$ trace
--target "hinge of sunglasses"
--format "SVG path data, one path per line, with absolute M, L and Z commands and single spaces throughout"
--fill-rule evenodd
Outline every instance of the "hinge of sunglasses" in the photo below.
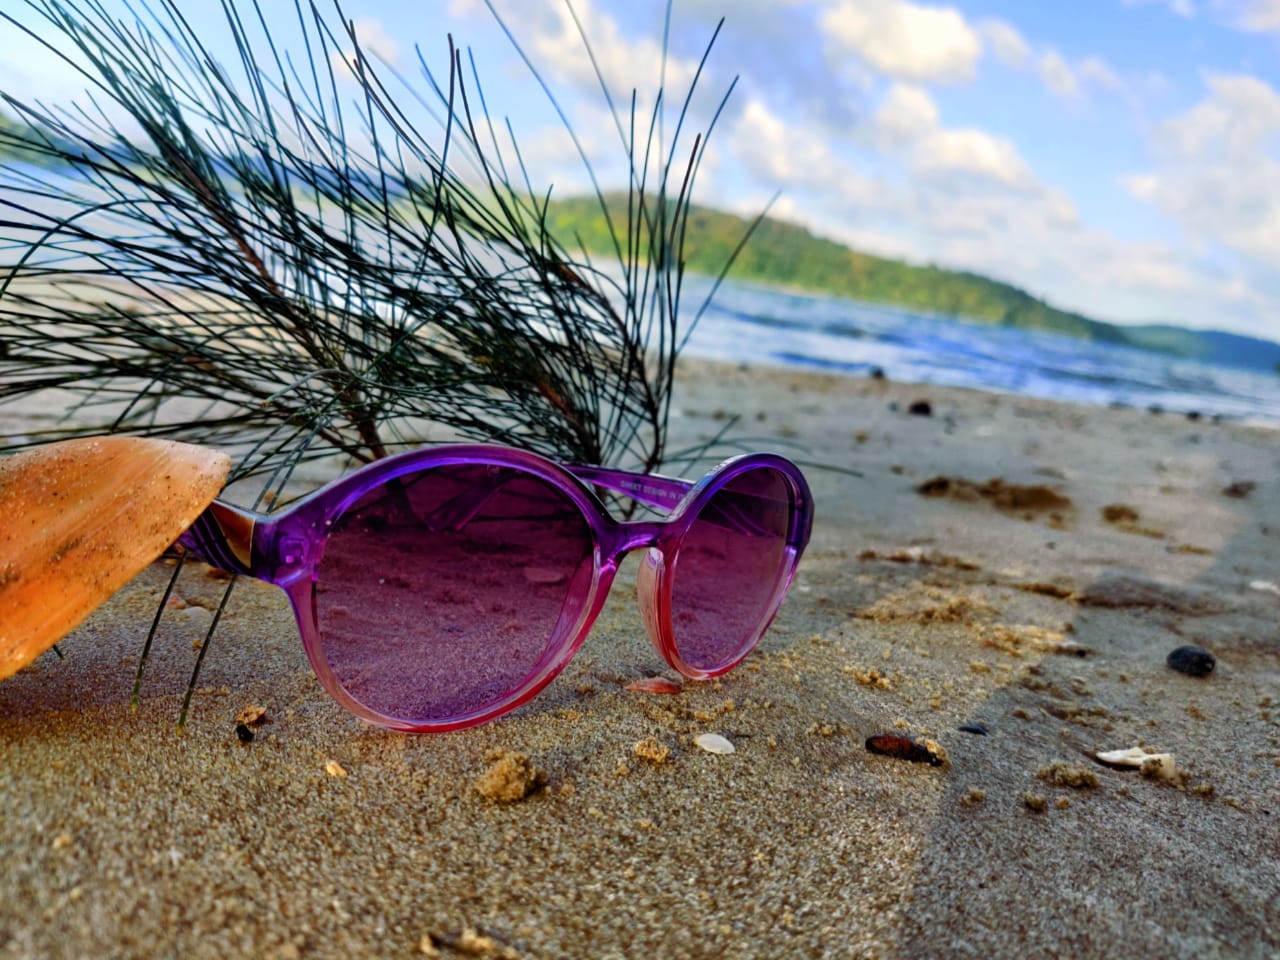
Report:
M 214 501 L 188 532 L 199 555 L 207 561 L 232 572 L 246 573 L 252 569 L 252 547 L 255 522 L 254 517 L 218 501 Z

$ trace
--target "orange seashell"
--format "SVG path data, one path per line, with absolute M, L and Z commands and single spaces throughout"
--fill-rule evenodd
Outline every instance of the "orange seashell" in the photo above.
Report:
M 221 490 L 230 467 L 230 457 L 219 451 L 171 441 L 119 436 L 72 439 L 42 446 L 0 460 L 0 679 L 7 678 L 47 650 L 168 547 L 193 522 Z
M 665 694 L 674 695 L 682 692 L 682 685 L 660 676 L 655 676 L 636 680 L 629 683 L 625 686 L 626 691 L 654 694 Z

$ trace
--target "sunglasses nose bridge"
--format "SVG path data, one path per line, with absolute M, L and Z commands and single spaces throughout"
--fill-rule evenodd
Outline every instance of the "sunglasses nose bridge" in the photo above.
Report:
M 642 620 L 649 638 L 655 649 L 669 665 L 676 666 L 679 661 L 675 653 L 670 631 L 664 626 L 669 620 L 669 601 L 664 583 L 666 579 L 667 553 L 670 549 L 671 525 L 666 521 L 641 521 L 622 524 L 617 528 L 618 536 L 614 546 L 613 561 L 616 566 L 630 552 L 644 550 L 635 587 Z
M 626 555 L 637 550 L 649 548 L 661 548 L 661 542 L 667 527 L 664 521 L 638 521 L 619 524 L 612 542 L 608 546 L 607 552 L 613 564 L 618 566 Z

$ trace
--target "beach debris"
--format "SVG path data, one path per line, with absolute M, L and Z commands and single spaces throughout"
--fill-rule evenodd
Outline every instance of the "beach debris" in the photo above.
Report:
M 970 571 L 981 570 L 980 564 L 955 556 L 944 554 L 938 551 L 926 551 L 921 547 L 916 546 L 885 553 L 881 553 L 871 549 L 862 550 L 857 558 L 860 562 L 877 561 L 905 564 L 919 564 L 923 566 L 938 566 Z
M 826 721 L 816 721 L 807 728 L 805 732 L 807 736 L 832 737 L 845 735 L 851 732 L 851 728 L 842 723 L 834 723 Z
M 1059 761 L 1040 767 L 1036 774 L 1037 778 L 1053 785 L 1079 789 L 1094 788 L 1099 787 L 1099 781 L 1096 773 L 1087 768 Z
M 1171 669 L 1192 677 L 1205 677 L 1213 671 L 1216 665 L 1216 659 L 1210 652 L 1197 645 L 1185 645 L 1175 649 L 1168 654 L 1166 662 Z
M 249 704 L 240 710 L 236 717 L 236 722 L 242 724 L 252 727 L 256 727 L 268 722 L 266 708 L 255 704 Z
M 713 733 L 703 733 L 694 738 L 695 745 L 707 752 L 719 755 L 728 755 L 736 753 L 736 749 L 731 741 L 721 735 Z
M 653 737 L 649 737 L 635 743 L 632 750 L 633 754 L 643 760 L 655 765 L 661 765 L 669 759 L 671 752 L 670 747 Z
M 330 759 L 325 763 L 324 768 L 327 775 L 335 778 L 342 779 L 348 777 L 348 772 L 341 764 L 334 760 Z
M 932 407 L 930 402 L 925 399 L 917 399 L 908 406 L 908 415 L 927 417 L 932 416 Z
M 1254 580 L 1249 583 L 1249 588 L 1256 591 L 1267 592 L 1280 595 L 1280 584 L 1271 581 L 1259 580 Z
M 869 752 L 911 762 L 926 763 L 932 766 L 940 767 L 951 766 L 946 750 L 933 740 L 927 739 L 918 741 L 903 735 L 891 733 L 880 733 L 866 738 L 865 747 Z
M 948 497 L 963 501 L 986 500 L 998 509 L 1009 512 L 1025 513 L 1062 511 L 1073 507 L 1073 502 L 1068 497 L 1052 487 L 1042 484 L 1023 485 L 1007 483 L 1003 478 L 997 477 L 980 484 L 965 478 L 939 475 L 919 485 L 916 489 L 920 495 L 928 497 Z
M 880 366 L 872 366 L 868 374 L 871 379 L 883 381 L 887 379 L 886 372 Z
M 1110 524 L 1117 524 L 1136 523 L 1139 519 L 1139 512 L 1134 508 L 1126 504 L 1110 504 L 1101 508 L 1101 514 L 1104 521 Z
M 139 437 L 105 436 L 63 441 L 36 447 L 0 461 L 0 679 L 10 676 L 45 652 L 160 554 L 198 517 L 222 488 L 231 464 L 225 453 L 188 444 Z
M 1093 652 L 1090 648 L 1068 639 L 1060 631 L 1029 625 L 989 624 L 971 627 L 971 631 L 982 645 L 1019 658 L 1023 657 L 1028 650 L 1053 654 L 1083 657 Z
M 1057 599 L 1067 599 L 1075 592 L 1072 588 L 1058 584 L 1038 581 L 1032 582 L 1024 582 L 1013 584 L 1017 589 L 1025 592 L 1047 596 Z
M 475 783 L 475 789 L 482 796 L 494 802 L 511 803 L 525 799 L 542 788 L 547 782 L 546 774 L 534 766 L 527 755 L 518 752 L 496 749 L 488 752 L 485 757 L 491 764 Z
M 1140 515 L 1137 509 L 1127 504 L 1109 504 L 1100 509 L 1103 521 L 1123 532 L 1144 536 L 1154 539 L 1163 539 L 1166 535 L 1164 531 L 1144 525 L 1140 522 Z
M 971 806 L 979 804 L 985 801 L 986 797 L 985 791 L 979 788 L 971 787 L 966 792 L 960 799 L 960 803 L 965 806 Z
M 463 956 L 484 958 L 484 960 L 519 960 L 519 953 L 513 948 L 503 943 L 492 934 L 479 928 L 467 927 L 460 931 L 424 934 L 419 941 L 418 952 L 428 957 L 439 957 L 443 956 L 439 948 L 443 947 Z
M 673 695 L 681 693 L 683 689 L 682 684 L 673 681 L 665 677 L 659 676 L 640 678 L 627 683 L 624 689 L 630 692 L 634 692 L 659 695 Z
M 254 729 L 268 721 L 266 714 L 266 707 L 250 704 L 241 709 L 235 719 L 236 724 L 235 731 L 237 738 L 243 743 L 252 743 L 255 737 Z
M 957 728 L 959 731 L 977 735 L 985 736 L 989 734 L 989 730 L 985 725 L 978 723 L 961 725 Z
M 853 665 L 847 665 L 842 668 L 842 672 L 852 677 L 858 684 L 875 689 L 892 690 L 892 684 L 888 677 L 882 674 L 874 667 L 864 670 Z
M 1141 747 L 1134 747 L 1125 749 L 1109 751 L 1100 751 L 1094 754 L 1097 760 L 1108 767 L 1121 768 L 1137 768 L 1144 777 L 1174 782 L 1178 780 L 1178 773 L 1173 754 L 1169 753 L 1151 752 Z
M 1044 795 L 1032 792 L 1027 792 L 1022 795 L 1023 802 L 1026 807 L 1034 812 L 1042 812 L 1046 811 L 1048 807 L 1048 803 L 1047 799 Z
M 868 619 L 882 624 L 904 622 L 912 622 L 924 625 L 942 623 L 967 623 L 996 615 L 998 611 L 977 593 L 961 594 L 951 592 L 927 583 L 913 582 L 901 590 L 881 597 L 869 606 L 851 611 L 851 615 L 860 619 Z
M 1221 491 L 1223 495 L 1231 498 L 1242 499 L 1246 498 L 1253 492 L 1256 487 L 1256 483 L 1252 481 L 1237 480 L 1230 483 L 1225 487 Z
M 1113 573 L 1100 576 L 1097 580 L 1072 596 L 1072 600 L 1082 606 L 1112 609 L 1141 608 L 1162 608 L 1188 616 L 1204 615 L 1216 612 L 1220 605 L 1204 592 L 1184 587 L 1173 587 L 1134 575 Z

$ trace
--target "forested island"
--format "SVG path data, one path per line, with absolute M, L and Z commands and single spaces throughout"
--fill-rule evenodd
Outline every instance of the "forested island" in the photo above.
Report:
M 730 278 L 790 288 L 948 316 L 970 322 L 1057 333 L 1093 341 L 1126 345 L 1182 357 L 1257 369 L 1280 370 L 1280 343 L 1223 332 L 1194 330 L 1163 324 L 1122 327 L 1054 307 L 1019 288 L 975 273 L 909 263 L 858 252 L 792 223 L 765 217 L 757 225 L 729 271 Z M 752 224 L 737 215 L 694 206 L 685 228 L 684 259 L 689 272 L 717 275 Z M 549 231 L 571 250 L 582 248 L 593 255 L 611 254 L 614 245 L 599 201 L 595 196 L 553 200 L 546 211 Z M 627 195 L 610 193 L 605 197 L 614 226 L 627 223 Z

